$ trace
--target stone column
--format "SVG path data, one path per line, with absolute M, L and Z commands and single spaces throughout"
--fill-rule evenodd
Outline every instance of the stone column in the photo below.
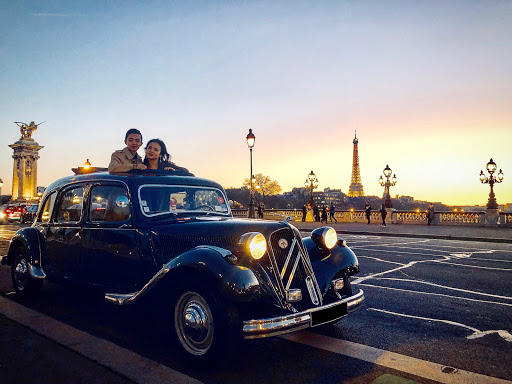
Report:
M 37 161 L 39 158 L 38 151 L 44 147 L 39 145 L 30 137 L 23 137 L 13 144 L 9 145 L 13 150 L 13 156 L 14 161 L 13 168 L 12 199 L 14 201 L 25 202 L 36 196 L 37 176 Z

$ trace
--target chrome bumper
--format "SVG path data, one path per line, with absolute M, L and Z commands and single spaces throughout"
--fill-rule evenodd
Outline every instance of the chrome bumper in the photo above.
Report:
M 278 335 L 333 322 L 338 320 L 355 310 L 364 302 L 364 293 L 361 289 L 357 294 L 337 302 L 320 307 L 289 315 L 271 318 L 243 321 L 243 331 L 245 339 L 249 339 L 260 338 Z

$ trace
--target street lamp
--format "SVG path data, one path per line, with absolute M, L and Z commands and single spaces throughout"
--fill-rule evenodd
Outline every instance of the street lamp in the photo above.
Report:
M 312 206 L 314 205 L 313 192 L 314 189 L 318 187 L 318 180 L 314 172 L 312 170 L 308 175 L 306 180 L 304 184 L 306 188 L 310 189 L 310 198 L 309 205 Z
M 502 183 L 504 176 L 502 171 L 500 168 L 497 178 L 493 175 L 497 168 L 497 166 L 492 157 L 488 163 L 487 162 L 486 168 L 490 176 L 488 177 L 484 175 L 483 171 L 480 172 L 480 179 L 481 183 L 490 185 L 490 192 L 488 201 L 487 205 L 487 209 L 498 209 L 498 206 L 493 189 L 493 185 L 496 183 Z
M 249 129 L 249 132 L 247 136 L 246 135 L 247 144 L 250 150 L 250 193 L 249 208 L 248 217 L 251 218 L 255 218 L 255 212 L 254 207 L 255 203 L 254 198 L 254 188 L 252 158 L 252 152 L 255 142 L 255 136 L 252 132 L 252 129 Z
M 390 186 L 392 186 L 396 185 L 397 179 L 395 174 L 393 174 L 393 176 L 390 181 L 390 178 L 392 171 L 387 164 L 386 167 L 383 171 L 383 173 L 386 178 L 386 180 L 383 179 L 382 175 L 380 176 L 379 181 L 380 185 L 384 187 L 384 190 L 383 199 L 385 199 L 385 203 L 384 203 L 386 208 L 391 208 L 392 206 L 392 202 L 390 196 L 389 190 Z
M 3 181 L 4 180 L 0 179 L 0 197 L 1 195 L 1 189 L 3 185 Z

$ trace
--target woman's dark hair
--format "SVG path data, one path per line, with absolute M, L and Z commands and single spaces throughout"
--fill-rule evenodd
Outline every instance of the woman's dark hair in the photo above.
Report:
M 132 134 L 139 134 L 141 138 L 141 142 L 142 140 L 142 136 L 141 132 L 138 129 L 132 128 L 128 130 L 125 135 L 125 141 L 126 141 L 129 135 Z
M 170 156 L 168 152 L 167 151 L 165 143 L 162 140 L 158 139 L 152 139 L 147 142 L 145 149 L 146 150 L 149 145 L 154 142 L 160 145 L 161 149 L 159 161 L 159 163 L 169 163 L 170 161 Z M 148 163 L 147 158 L 145 158 L 144 161 L 145 164 Z

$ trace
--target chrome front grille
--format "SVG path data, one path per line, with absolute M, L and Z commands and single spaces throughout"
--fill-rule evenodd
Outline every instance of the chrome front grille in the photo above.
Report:
M 295 308 L 300 311 L 316 306 L 321 305 L 322 299 L 309 259 L 308 255 L 299 233 L 295 233 L 291 228 L 284 228 L 273 232 L 270 236 L 270 251 L 269 256 L 273 259 L 276 278 L 281 282 L 280 287 L 283 291 L 283 296 L 285 296 L 285 291 L 289 289 L 301 289 L 303 297 L 301 301 L 292 303 Z

